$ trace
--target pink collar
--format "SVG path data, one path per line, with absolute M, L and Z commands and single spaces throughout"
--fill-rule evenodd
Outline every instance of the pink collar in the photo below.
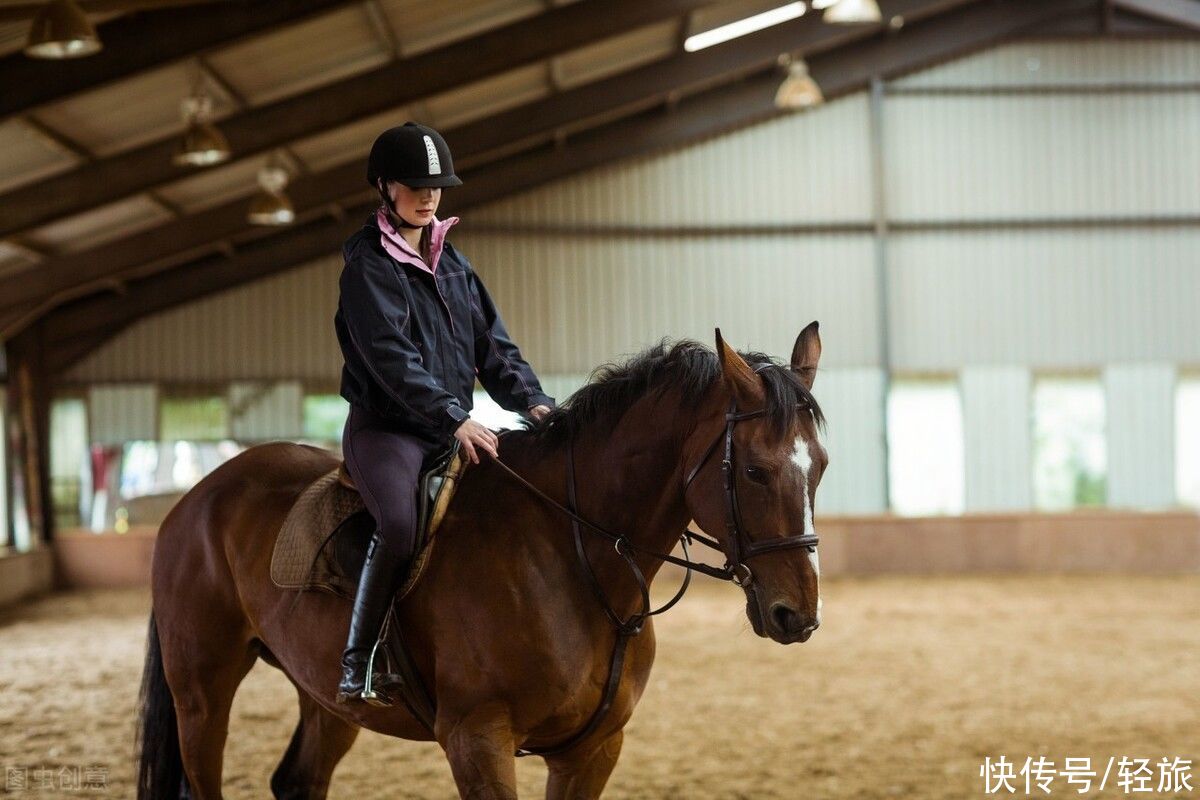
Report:
M 430 241 L 430 264 L 426 263 L 421 257 L 392 225 L 389 220 L 385 209 L 381 207 L 376 213 L 376 220 L 381 232 L 381 244 L 391 256 L 402 263 L 407 263 L 431 273 L 435 274 L 449 229 L 459 222 L 459 217 L 453 216 L 441 221 L 435 216 L 431 224 Z

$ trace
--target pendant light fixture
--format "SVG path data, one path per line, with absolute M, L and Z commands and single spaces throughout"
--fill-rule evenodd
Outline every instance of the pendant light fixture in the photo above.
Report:
M 281 226 L 291 224 L 295 219 L 294 207 L 285 192 L 289 179 L 288 172 L 272 158 L 260 171 L 257 177 L 260 188 L 259 193 L 252 199 L 247 218 L 251 224 L 265 226 Z
M 224 135 L 209 121 L 212 111 L 212 100 L 199 85 L 193 95 L 183 100 L 181 106 L 182 115 L 187 123 L 187 128 L 176 150 L 173 160 L 176 165 L 202 167 L 222 162 L 230 158 L 230 147 Z
M 824 11 L 823 20 L 828 23 L 837 24 L 878 23 L 883 20 L 877 0 L 839 0 Z
M 65 59 L 83 57 L 99 52 L 102 48 L 98 34 L 86 15 L 74 0 L 51 0 L 38 10 L 32 20 L 24 51 L 30 57 L 45 59 Z
M 811 108 L 824 103 L 824 96 L 820 87 L 811 76 L 807 64 L 803 58 L 792 58 L 789 54 L 780 58 L 780 63 L 786 67 L 788 73 L 777 90 L 774 101 L 776 108 L 794 110 Z

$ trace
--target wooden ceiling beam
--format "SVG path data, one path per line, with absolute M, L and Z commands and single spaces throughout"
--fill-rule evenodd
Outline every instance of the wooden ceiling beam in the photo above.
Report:
M 94 15 L 113 14 L 128 14 L 138 11 L 154 11 L 174 7 L 237 2 L 237 0 L 77 0 L 78 4 L 85 13 Z M 40 2 L 6 3 L 0 6 L 0 22 L 9 22 L 30 20 L 45 7 L 45 0 Z
M 447 196 L 449 209 L 457 212 L 615 161 L 676 147 L 781 115 L 773 101 L 780 78 L 773 69 L 746 80 L 682 99 L 673 114 L 654 110 L 571 137 L 564 145 L 545 148 L 464 172 L 464 186 Z M 232 259 L 208 259 L 131 284 L 126 296 L 89 298 L 52 312 L 45 327 L 55 350 L 71 356 L 55 362 L 61 368 L 82 357 L 138 318 L 291 269 L 335 253 L 335 247 L 361 225 L 376 204 L 372 201 L 347 209 L 346 220 L 321 220 L 298 230 L 247 245 Z M 1057 16 L 1092 10 L 1094 0 L 1011 0 L 1003 4 L 986 3 L 911 28 L 898 35 L 877 37 L 871 41 L 811 58 L 810 66 L 830 99 L 861 89 L 872 75 L 895 75 L 984 48 Z M 906 37 L 913 47 L 907 60 L 895 45 Z
M 5 89 L 0 95 L 0 118 L 23 112 L 189 56 L 227 46 L 257 34 L 267 33 L 345 4 L 348 0 L 272 0 L 268 2 L 240 1 L 142 12 L 116 18 L 96 27 L 105 49 L 87 58 L 56 61 L 30 58 L 19 52 L 0 58 L 0 83 Z
M 893 35 L 885 35 L 859 47 L 841 48 L 809 61 L 811 74 L 827 95 L 865 86 L 872 77 L 898 77 L 982 50 L 1060 19 L 1094 13 L 1097 0 L 1008 0 L 1004 2 L 987 1 L 980 4 L 941 15 L 925 23 L 906 24 Z
M 1195 32 L 1200 32 L 1200 0 L 1113 0 L 1116 7 L 1144 17 L 1166 23 Z
M 443 132 L 453 146 L 459 167 L 477 166 L 511 150 L 514 144 L 548 138 L 560 128 L 582 124 L 590 118 L 610 117 L 624 109 L 636 109 L 667 96 L 678 96 L 687 89 L 730 75 L 734 76 L 770 66 L 781 52 L 820 52 L 879 34 L 879 26 L 832 26 L 822 24 L 818 15 L 807 15 L 797 20 L 694 53 L 678 55 L 595 83 L 585 85 Z M 41 266 L 35 275 L 25 275 L 7 285 L 0 281 L 0 308 L 44 301 L 89 281 L 104 289 L 110 280 L 132 270 L 142 275 L 155 263 L 165 268 L 178 261 L 177 255 L 201 248 L 219 238 L 238 238 L 251 230 L 245 218 L 247 198 L 239 199 L 86 251 L 64 255 Z M 361 160 L 311 176 L 294 179 L 287 190 L 298 213 L 367 192 Z M 883 0 L 887 14 L 919 15 L 930 6 L 944 8 L 945 0 Z
M 247 109 L 221 120 L 217 125 L 228 140 L 235 161 L 383 112 L 619 34 L 681 14 L 713 0 L 583 0 L 409 58 L 393 61 L 371 71 L 265 105 Z M 194 168 L 175 165 L 172 160 L 178 137 L 172 136 L 0 195 L 0 205 L 7 210 L 0 222 L 0 237 L 125 198 L 195 174 Z
M 1039 28 L 1033 36 L 1037 38 L 1056 39 L 1109 37 L 1125 39 L 1146 38 L 1194 38 L 1195 33 L 1175 25 L 1124 11 L 1106 4 L 1095 13 L 1066 18 Z

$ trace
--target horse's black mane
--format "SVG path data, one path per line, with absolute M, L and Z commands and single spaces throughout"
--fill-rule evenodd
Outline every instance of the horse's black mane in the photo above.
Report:
M 592 371 L 588 383 L 573 394 L 539 422 L 527 421 L 525 433 L 531 440 L 550 446 L 562 445 L 573 432 L 592 425 L 613 425 L 638 399 L 673 388 L 678 389 L 685 408 L 695 409 L 721 374 L 717 354 L 696 341 L 685 339 L 672 343 L 665 339 L 620 363 L 606 363 Z M 765 385 L 767 419 L 776 435 L 782 437 L 795 425 L 797 414 L 803 409 L 810 410 L 817 425 L 824 426 L 824 417 L 818 404 L 794 371 L 762 352 L 738 352 L 753 367 L 766 362 L 772 365 L 759 371 Z

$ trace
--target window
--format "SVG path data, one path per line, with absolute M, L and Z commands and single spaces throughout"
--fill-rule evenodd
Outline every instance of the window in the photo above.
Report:
M 1176 400 L 1176 495 L 1180 503 L 1200 509 L 1200 374 L 1180 378 Z
M 159 439 L 163 441 L 184 440 L 221 440 L 229 437 L 228 402 L 224 396 L 214 394 L 199 396 L 163 396 L 160 403 L 160 420 Z
M 144 496 L 185 492 L 211 471 L 241 451 L 241 447 L 231 439 L 217 442 L 176 440 L 159 442 L 149 441 L 128 442 L 124 444 L 120 467 L 120 498 L 131 499 Z
M 89 458 L 86 402 L 81 398 L 68 397 L 54 400 L 51 406 L 50 431 L 50 470 L 51 488 L 56 524 L 61 527 L 78 527 L 86 513 L 87 498 L 90 494 L 91 467 Z
M 349 404 L 339 394 L 322 394 L 318 395 L 305 395 L 303 402 L 303 434 L 307 439 L 340 443 L 349 409 Z
M 889 479 L 891 507 L 896 513 L 908 515 L 959 514 L 964 509 L 964 441 L 961 396 L 956 382 L 949 378 L 893 380 L 889 391 L 887 407 L 887 434 L 889 450 Z
M 1046 510 L 1065 510 L 1077 507 L 1105 505 L 1106 499 L 1107 451 L 1105 432 L 1105 401 L 1102 385 L 1097 378 L 1039 378 L 1035 383 L 1033 400 L 1034 450 L 1034 494 L 1036 507 Z
M 121 534 L 134 525 L 152 525 L 160 522 L 179 497 L 215 468 L 241 451 L 241 447 L 230 438 L 229 401 L 223 393 L 178 391 L 159 395 L 159 440 L 132 440 L 104 449 L 105 492 L 97 492 L 90 522 L 93 531 L 114 530 Z

